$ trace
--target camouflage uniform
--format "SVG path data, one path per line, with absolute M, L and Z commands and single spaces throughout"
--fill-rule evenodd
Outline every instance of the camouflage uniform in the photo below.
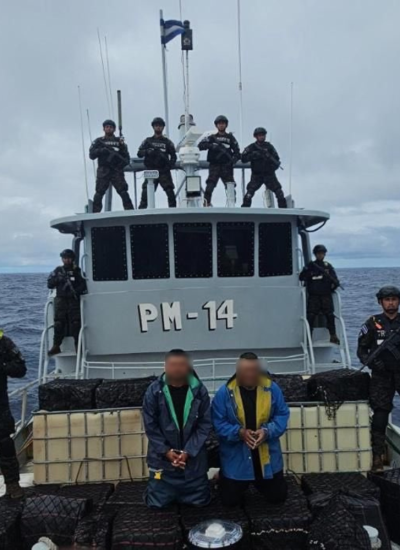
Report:
M 13 342 L 0 331 L 0 468 L 5 480 L 6 485 L 19 481 L 19 466 L 13 439 L 9 436 L 15 431 L 15 423 L 10 410 L 9 406 L 7 386 L 7 377 L 23 378 L 26 373 L 26 367 L 25 362 L 20 352 Z
M 371 428 L 372 449 L 374 455 L 383 455 L 385 447 L 385 435 L 390 413 L 393 407 L 393 399 L 396 392 L 400 394 L 400 361 L 393 356 L 387 349 L 381 353 L 370 367 L 372 371 L 370 389 L 370 404 L 374 413 Z M 400 314 L 392 321 L 383 313 L 370 317 L 362 327 L 358 339 L 357 354 L 362 364 L 367 364 L 368 358 L 387 337 L 393 331 L 400 328 Z
M 48 279 L 48 289 L 57 289 L 57 295 L 54 301 L 54 346 L 60 346 L 65 336 L 72 336 L 77 346 L 81 326 L 80 303 L 80 296 L 86 292 L 86 281 L 83 279 L 80 268 L 74 266 L 70 272 L 63 267 L 57 267 L 50 275 Z M 68 282 L 67 275 L 69 278 L 71 285 Z M 71 286 L 73 287 L 74 291 L 72 291 Z
M 98 165 L 96 183 L 96 191 L 93 201 L 93 212 L 97 213 L 102 210 L 102 202 L 103 198 L 111 183 L 120 196 L 125 210 L 130 210 L 134 208 L 128 192 L 128 185 L 125 179 L 123 167 L 119 166 L 114 166 L 110 154 L 113 150 L 126 160 L 126 166 L 130 161 L 130 157 L 128 149 L 125 143 L 121 138 L 114 136 L 104 136 L 96 139 L 90 147 L 89 156 L 91 160 L 98 159 Z
M 171 171 L 175 166 L 177 158 L 174 144 L 167 137 L 154 135 L 145 139 L 140 146 L 138 152 L 138 157 L 143 158 L 146 169 L 159 171 L 159 177 L 154 182 L 156 191 L 159 184 L 167 195 L 168 203 L 169 207 L 176 207 L 176 199 L 174 189 L 175 187 L 171 175 Z M 147 180 L 145 180 L 142 187 L 142 194 L 139 209 L 146 209 L 148 204 L 147 193 Z
M 276 176 L 275 171 L 280 167 L 280 160 L 277 152 L 270 142 L 257 143 L 257 142 L 250 145 L 243 151 L 242 158 L 242 162 L 251 162 L 251 168 L 252 172 L 250 181 L 247 186 L 247 190 L 243 202 L 243 207 L 251 207 L 252 199 L 256 191 L 260 189 L 263 184 L 276 195 L 279 208 L 287 208 L 287 203 L 281 185 Z M 264 154 L 262 150 L 266 150 Z
M 227 132 L 223 133 L 218 132 L 203 139 L 199 145 L 199 150 L 208 150 L 207 159 L 210 165 L 208 177 L 206 181 L 206 189 L 204 195 L 204 199 L 207 204 L 211 203 L 212 194 L 220 178 L 226 188 L 227 183 L 235 183 L 234 176 L 234 165 L 240 158 L 240 151 L 238 143 L 233 134 Z

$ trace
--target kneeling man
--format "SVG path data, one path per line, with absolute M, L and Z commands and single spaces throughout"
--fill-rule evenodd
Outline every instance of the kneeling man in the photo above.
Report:
M 147 462 L 149 467 L 149 481 L 145 497 L 146 504 L 153 508 L 162 508 L 174 503 L 183 503 L 195 506 L 206 506 L 210 500 L 210 493 L 207 475 L 207 454 L 205 443 L 211 429 L 211 421 L 210 400 L 207 390 L 194 373 L 188 354 L 181 350 L 172 350 L 165 357 L 165 373 L 156 381 L 151 384 L 146 393 L 143 405 L 143 415 L 148 444 Z
M 242 503 L 244 493 L 252 482 L 270 503 L 282 503 L 287 497 L 287 488 L 283 473 L 283 460 L 279 439 L 286 430 L 289 417 L 289 411 L 280 388 L 267 376 L 263 374 L 258 357 L 253 353 L 243 353 L 237 363 L 236 373 L 227 383 L 219 389 L 213 401 L 212 408 L 213 424 L 220 443 L 221 472 L 220 477 L 221 493 L 223 504 L 227 506 L 236 506 Z

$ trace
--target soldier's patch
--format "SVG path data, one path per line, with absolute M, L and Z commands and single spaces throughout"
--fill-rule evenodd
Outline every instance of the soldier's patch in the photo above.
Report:
M 369 331 L 369 330 L 366 324 L 364 324 L 361 328 L 360 332 L 360 336 L 362 335 L 366 335 Z

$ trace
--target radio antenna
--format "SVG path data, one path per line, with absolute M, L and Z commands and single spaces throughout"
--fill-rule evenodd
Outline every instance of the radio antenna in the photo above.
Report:
M 91 125 L 90 120 L 89 109 L 86 109 L 87 118 L 88 126 L 88 132 L 91 144 L 93 141 L 91 130 Z M 95 180 L 96 180 L 96 171 L 95 162 L 93 159 L 92 163 L 93 167 L 93 171 Z
M 241 9 L 240 0 L 237 0 L 237 22 L 238 44 L 238 70 L 239 82 L 238 86 L 239 90 L 239 114 L 240 136 L 240 143 L 243 143 L 243 95 L 242 72 L 242 55 L 241 32 Z
M 113 120 L 114 118 L 114 107 L 112 99 L 112 89 L 110 71 L 110 67 L 108 49 L 107 37 L 106 35 L 104 39 L 105 43 L 106 61 L 109 90 L 109 94 L 111 106 L 111 113 Z
M 292 170 L 293 142 L 293 104 L 294 88 L 294 84 L 292 80 L 291 84 L 290 101 L 290 149 L 289 172 L 289 193 L 291 196 L 292 192 Z
M 86 162 L 85 145 L 84 140 L 83 117 L 82 111 L 81 92 L 80 87 L 78 84 L 78 92 L 79 108 L 80 116 L 81 134 L 82 148 L 83 160 L 84 170 L 85 182 L 86 192 L 88 203 L 89 201 L 89 192 L 88 183 L 87 166 Z
M 101 40 L 100 35 L 99 28 L 97 28 L 97 32 L 99 45 L 99 50 L 102 68 L 103 78 L 105 90 L 106 99 L 108 108 L 109 116 L 111 116 L 111 111 L 110 100 L 108 90 L 106 74 L 103 55 Z
M 122 105 L 121 94 L 121 90 L 117 90 L 117 95 L 118 115 L 118 122 L 119 136 L 122 137 Z

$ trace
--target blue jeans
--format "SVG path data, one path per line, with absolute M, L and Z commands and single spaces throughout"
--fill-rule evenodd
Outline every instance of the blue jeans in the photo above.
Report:
M 202 507 L 209 504 L 211 497 L 209 484 L 207 474 L 193 479 L 186 479 L 183 471 L 169 472 L 161 471 L 160 479 L 156 472 L 150 470 L 148 485 L 144 497 L 146 505 L 151 508 L 163 508 L 175 503 L 187 504 L 196 507 Z

